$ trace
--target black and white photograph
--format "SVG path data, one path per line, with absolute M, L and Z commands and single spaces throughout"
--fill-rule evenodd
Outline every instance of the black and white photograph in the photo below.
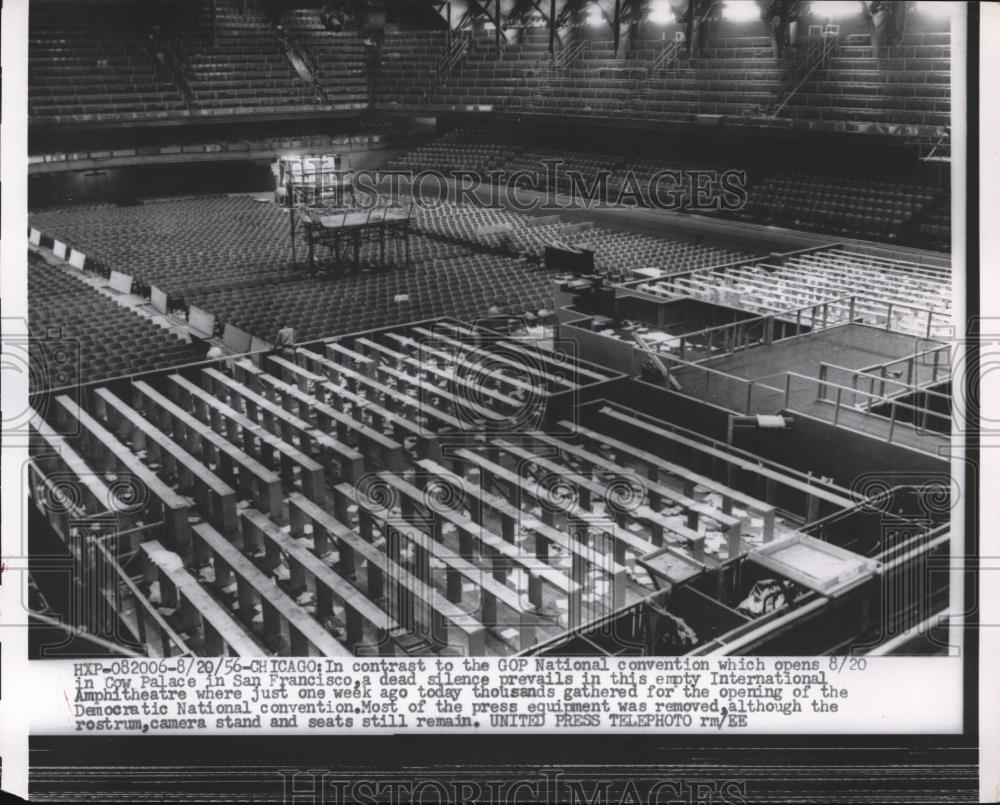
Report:
M 979 153 L 981 19 L 992 4 L 858 0 L 3 0 L 3 472 L 2 657 L 6 722 L 28 732 L 1 751 L 5 782 L 16 756 L 19 794 L 46 801 L 91 790 L 67 767 L 103 764 L 100 740 L 213 744 L 231 735 L 482 740 L 481 735 L 621 735 L 880 734 L 947 736 L 975 756 L 984 670 L 978 627 L 997 623 L 984 568 L 997 566 L 979 531 L 979 494 L 990 486 L 978 449 L 989 359 L 1000 340 L 1000 323 L 979 311 L 990 267 L 979 268 L 979 184 Z M 708 790 L 685 780 L 577 782 L 549 776 L 477 793 L 436 777 L 434 791 L 337 788 L 294 760 L 267 784 L 268 795 L 290 801 L 799 801 L 823 799 L 819 778 L 776 788 L 720 773 Z M 835 798 L 986 801 L 975 759 L 893 786 L 863 774 Z M 235 801 L 248 793 L 187 782 L 187 793 Z M 136 791 L 125 773 L 96 785 L 112 798 Z M 141 788 L 150 802 L 180 797 L 180 792 Z M 257 748 L 227 762 L 259 768 Z

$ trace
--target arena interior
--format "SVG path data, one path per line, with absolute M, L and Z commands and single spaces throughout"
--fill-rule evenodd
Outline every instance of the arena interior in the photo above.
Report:
M 32 646 L 34 656 L 320 655 L 324 656 L 945 653 L 948 610 L 947 558 L 951 533 L 951 160 L 952 23 L 946 3 L 671 0 L 339 0 L 31 0 L 29 61 L 29 364 L 31 384 L 29 488 Z

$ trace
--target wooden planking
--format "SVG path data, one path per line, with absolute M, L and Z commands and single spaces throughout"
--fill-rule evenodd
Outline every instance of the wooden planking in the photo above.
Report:
M 342 550 L 357 556 L 369 563 L 369 572 L 375 570 L 379 575 L 376 579 L 379 586 L 387 580 L 401 586 L 407 593 L 430 605 L 442 623 L 430 625 L 432 642 L 444 637 L 445 623 L 452 623 L 462 635 L 470 656 L 482 656 L 485 652 L 485 633 L 482 625 L 423 582 L 398 565 L 316 504 L 296 492 L 288 498 L 292 514 L 293 531 L 296 527 L 296 512 L 300 513 L 337 540 Z M 339 496 L 353 498 L 354 488 L 345 484 L 339 484 L 335 488 Z
M 404 527 L 392 522 L 395 514 L 366 501 L 362 498 L 358 503 L 360 516 L 370 516 L 380 528 L 388 546 L 393 544 L 393 532 L 399 533 L 410 541 L 419 557 L 420 575 L 431 585 L 429 558 L 434 558 L 446 565 L 448 578 L 448 601 L 460 605 L 462 597 L 461 579 L 464 578 L 479 588 L 481 593 L 480 610 L 482 614 L 481 621 L 486 628 L 497 628 L 502 625 L 496 609 L 496 601 L 501 602 L 518 616 L 520 639 L 520 650 L 524 650 L 535 644 L 535 627 L 537 620 L 533 607 L 527 607 L 522 603 L 520 595 L 482 568 L 448 549 L 428 531 L 426 522 L 421 523 L 420 518 L 404 512 L 400 518 L 409 524 Z M 389 480 L 393 476 L 382 476 Z M 398 557 L 392 556 L 394 562 Z
M 301 451 L 278 438 L 237 411 L 178 374 L 173 374 L 168 377 L 176 394 L 201 413 L 203 418 L 224 427 L 230 440 L 252 454 L 257 439 L 261 442 L 264 461 L 274 461 L 277 454 L 283 480 L 287 487 L 294 487 L 294 466 L 298 465 L 301 472 L 302 487 L 311 498 L 322 500 L 325 494 L 323 467 Z
M 536 556 L 544 562 L 548 556 L 548 544 L 553 543 L 573 556 L 572 580 L 586 588 L 586 569 L 592 565 L 607 575 L 611 584 L 614 607 L 624 606 L 627 574 L 624 567 L 625 557 L 623 543 L 615 541 L 615 554 L 610 556 L 557 529 L 550 523 L 539 521 L 528 528 L 535 534 Z M 515 473 L 475 452 L 463 448 L 455 451 L 455 457 L 479 468 L 483 485 L 488 487 L 490 478 L 494 477 L 530 494 L 530 490 L 524 489 L 524 479 Z M 525 515 L 508 501 L 507 503 L 515 513 L 515 517 L 521 519 Z M 605 527 L 613 530 L 611 521 L 604 521 Z M 654 547 L 647 543 L 647 553 Z M 480 497 L 485 503 L 486 497 Z
M 466 381 L 456 371 L 454 365 L 445 370 L 429 361 L 423 361 L 363 337 L 357 337 L 357 343 L 395 362 L 397 367 L 402 363 L 411 367 L 418 372 L 424 372 L 436 376 L 446 383 L 464 385 Z M 481 385 L 475 388 L 476 395 L 519 409 L 524 406 L 522 401 Z M 449 356 L 413 341 L 412 343 L 426 352 L 430 352 L 436 357 L 446 360 Z M 515 384 L 506 383 L 527 393 L 532 393 L 536 390 L 529 385 L 519 382 Z M 398 334 L 387 334 L 395 338 Z M 398 336 L 401 342 L 405 337 Z
M 101 469 L 106 468 L 108 458 L 116 469 L 123 468 L 138 479 L 159 502 L 163 510 L 165 532 L 172 546 L 185 551 L 190 539 L 188 520 L 188 501 L 163 481 L 134 454 L 75 401 L 64 394 L 56 398 L 57 414 L 65 424 L 67 417 L 82 427 L 81 437 L 91 450 L 102 454 Z
M 144 408 L 153 408 L 161 428 L 165 423 L 164 418 L 168 419 L 175 438 L 179 438 L 189 452 L 194 452 L 204 461 L 206 444 L 211 446 L 214 452 L 215 463 L 235 482 L 242 496 L 247 499 L 252 499 L 278 520 L 283 520 L 281 480 L 277 474 L 218 434 L 210 427 L 199 420 L 143 381 L 134 381 L 133 386 Z
M 601 485 L 569 473 L 564 466 L 554 463 L 530 451 L 498 439 L 492 443 L 496 448 L 524 462 L 531 463 L 546 471 L 550 476 L 564 480 L 568 478 L 574 486 L 585 491 L 579 507 L 564 505 L 556 501 L 551 501 L 570 518 L 601 530 L 624 549 L 630 550 L 639 557 L 662 545 L 664 532 L 677 534 L 680 539 L 675 541 L 686 545 L 690 543 L 696 556 L 702 556 L 704 537 L 695 530 L 671 524 L 663 516 L 651 511 L 644 515 L 637 512 L 627 515 L 630 519 L 646 522 L 652 526 L 653 543 L 632 533 L 613 518 L 595 514 L 591 509 L 590 496 L 603 497 L 607 489 Z M 522 483 L 522 489 L 537 500 L 545 510 L 545 505 L 526 484 Z M 616 556 L 621 556 L 620 552 L 616 550 Z
M 237 586 L 248 585 L 259 595 L 267 618 L 266 607 L 271 607 L 279 617 L 298 633 L 313 651 L 302 651 L 304 647 L 292 636 L 290 645 L 293 655 L 318 653 L 323 656 L 348 657 L 354 656 L 277 585 L 272 577 L 265 574 L 224 537 L 207 523 L 195 525 L 192 530 L 196 539 L 237 576 Z M 216 583 L 221 586 L 219 567 L 216 563 Z M 241 590 L 239 594 L 242 615 L 245 595 Z
M 236 492 L 194 456 L 189 453 L 153 424 L 106 388 L 99 388 L 94 391 L 95 403 L 107 415 L 110 422 L 118 427 L 140 432 L 147 441 L 155 444 L 161 459 L 163 453 L 168 454 L 174 464 L 172 468 L 183 484 L 189 476 L 195 489 L 194 497 L 200 506 L 207 508 L 206 516 L 211 519 L 214 525 L 225 533 L 232 533 L 236 526 Z M 118 417 L 118 423 L 113 423 L 112 416 Z
M 720 460 L 732 467 L 762 476 L 767 479 L 800 491 L 808 495 L 832 504 L 839 508 L 847 508 L 855 505 L 855 501 L 824 488 L 806 483 L 793 476 L 784 474 L 743 458 L 702 443 L 628 414 L 608 406 L 600 408 L 599 413 L 611 419 L 646 431 L 654 435 Z
M 669 488 L 648 479 L 637 477 L 637 480 L 644 482 L 651 489 L 674 505 L 678 505 L 691 515 L 701 515 L 727 528 L 741 525 L 741 520 L 724 511 L 694 499 L 687 494 Z M 555 448 L 562 453 L 567 453 L 585 462 L 602 468 L 611 474 L 629 473 L 626 468 L 587 449 L 545 434 L 535 434 L 538 440 Z
M 52 430 L 42 418 L 33 409 L 29 419 L 30 431 L 36 438 L 31 440 L 32 444 L 31 457 L 36 466 L 48 473 L 52 464 L 58 464 L 74 477 L 74 482 L 81 484 L 89 494 L 90 502 L 88 514 L 96 514 L 112 511 L 120 518 L 130 508 L 115 497 L 106 483 L 91 469 L 87 463 L 73 448 L 64 436 Z M 40 449 L 39 439 L 46 449 Z
M 338 436 L 336 440 L 326 431 L 284 409 L 269 399 L 215 369 L 202 370 L 212 386 L 210 390 L 221 400 L 232 406 L 232 397 L 242 402 L 252 421 L 260 423 L 270 432 L 294 446 L 295 436 L 299 439 L 300 450 L 307 443 L 310 449 L 328 449 L 336 454 L 348 480 L 355 480 L 358 466 L 362 461 L 362 455 Z M 303 398 L 312 399 L 308 394 L 289 384 Z
M 722 496 L 724 512 L 731 513 L 733 502 L 738 502 L 752 512 L 759 513 L 764 520 L 763 531 L 764 542 L 770 542 L 773 538 L 775 519 L 775 507 L 765 502 L 728 487 L 706 476 L 698 474 L 683 466 L 675 464 L 627 443 L 577 424 L 564 421 L 559 424 L 567 428 L 572 427 L 575 433 L 593 443 L 608 445 L 623 455 L 634 457 L 646 465 L 648 471 L 653 471 L 649 479 L 655 481 L 659 470 L 676 478 L 684 484 L 685 494 L 691 496 L 696 483 Z
M 266 653 L 231 614 L 204 589 L 198 581 L 186 569 L 181 559 L 177 554 L 167 550 L 156 539 L 142 543 L 141 550 L 160 574 L 161 586 L 165 578 L 179 597 L 189 602 L 205 625 L 210 627 L 222 642 L 238 656 L 257 657 Z M 206 633 L 206 643 L 212 643 L 210 637 Z
M 294 403 L 301 414 L 315 421 L 315 426 L 323 433 L 336 432 L 337 438 L 357 454 L 357 461 L 351 464 L 352 470 L 348 480 L 356 481 L 366 467 L 370 472 L 386 466 L 401 472 L 404 466 L 404 448 L 402 444 L 323 401 L 320 397 L 326 398 L 329 384 L 325 381 L 317 385 L 311 394 L 305 393 L 297 386 L 263 372 L 259 377 L 262 386 L 281 401 L 286 408 Z M 350 446 L 348 433 L 354 433 L 365 446 L 372 449 L 373 455 L 365 455 L 365 451 Z
M 387 612 L 371 601 L 338 572 L 328 565 L 304 544 L 285 532 L 262 513 L 253 509 L 244 509 L 240 514 L 243 526 L 244 548 L 248 540 L 248 530 L 254 533 L 255 539 L 266 540 L 264 551 L 270 555 L 274 549 L 287 555 L 294 579 L 296 563 L 303 572 L 313 577 L 316 585 L 318 618 L 332 613 L 332 597 L 340 598 L 347 611 L 347 624 L 348 642 L 356 649 L 365 636 L 357 619 L 366 622 L 379 633 L 382 639 L 379 645 L 380 654 L 391 655 L 395 653 L 393 636 L 403 630 L 396 620 Z
M 401 405 L 417 410 L 417 420 L 422 415 L 445 426 L 439 433 L 455 433 L 460 435 L 467 425 L 444 411 L 424 405 L 419 397 L 415 398 L 389 386 L 376 379 L 363 374 L 335 361 L 311 353 L 308 358 L 314 364 L 334 372 L 337 381 L 342 378 L 347 381 L 348 390 L 351 384 L 360 385 L 386 395 L 389 398 L 399 401 Z M 337 388 L 326 383 L 327 388 L 336 394 Z M 405 382 L 410 383 L 407 376 Z

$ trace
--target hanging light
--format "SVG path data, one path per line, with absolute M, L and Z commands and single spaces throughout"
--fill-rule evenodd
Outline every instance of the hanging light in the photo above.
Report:
M 810 4 L 810 12 L 817 17 L 829 19 L 840 19 L 861 13 L 861 4 L 856 0 L 850 1 L 819 0 Z
M 654 0 L 651 7 L 648 20 L 655 25 L 668 25 L 676 22 L 676 16 L 673 8 L 668 0 Z

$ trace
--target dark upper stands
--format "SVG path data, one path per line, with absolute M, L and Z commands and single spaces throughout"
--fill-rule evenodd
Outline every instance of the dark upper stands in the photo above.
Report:
M 877 59 L 867 36 L 855 35 L 846 37 L 833 53 L 827 65 L 816 72 L 789 101 L 784 113 L 798 120 L 815 122 L 848 120 L 859 123 L 886 123 L 916 126 L 948 126 L 950 121 L 950 34 L 946 32 L 918 32 L 906 34 L 899 45 L 883 48 Z
M 32 5 L 29 37 L 29 113 L 32 121 L 128 118 L 160 118 L 184 115 L 187 108 L 182 94 L 167 68 L 157 59 L 158 46 L 138 4 L 99 2 L 82 4 L 71 0 L 52 0 Z
M 403 106 L 415 106 L 426 102 L 428 93 L 433 87 L 438 75 L 438 66 L 445 53 L 447 35 L 445 31 L 386 31 L 380 56 L 380 77 L 385 82 L 380 88 L 378 96 L 381 104 L 388 107 Z
M 246 110 L 309 110 L 324 102 L 312 83 L 298 73 L 283 46 L 263 16 L 228 7 L 223 4 L 216 9 L 214 32 L 210 12 L 197 15 L 184 26 L 183 42 L 188 68 L 188 82 L 194 94 L 195 104 L 205 114 Z
M 493 36 L 486 33 L 467 34 L 468 52 L 443 79 L 428 67 L 446 52 L 441 34 L 428 33 L 423 47 L 414 33 L 406 34 L 407 47 L 393 47 L 391 58 L 383 58 L 379 104 L 462 108 L 483 104 L 511 112 L 590 116 L 619 115 L 633 119 L 688 121 L 698 114 L 718 115 L 750 124 L 838 128 L 882 124 L 938 128 L 949 125 L 950 37 L 948 31 L 908 33 L 899 45 L 883 48 L 876 58 L 867 35 L 848 34 L 838 41 L 824 62 L 801 80 L 795 69 L 796 53 L 776 58 L 768 35 L 732 35 L 729 30 L 709 39 L 701 52 L 689 59 L 682 51 L 664 59 L 670 40 L 641 38 L 616 56 L 610 39 L 569 32 L 567 42 L 551 58 L 546 28 L 528 28 L 497 52 Z
M 950 107 L 950 34 L 946 31 L 911 30 L 899 44 L 874 53 L 868 35 L 846 32 L 818 68 L 796 61 L 815 39 L 803 38 L 797 51 L 777 57 L 761 23 L 719 28 L 693 58 L 671 50 L 673 28 L 634 40 L 615 55 L 608 31 L 568 30 L 554 59 L 549 53 L 546 28 L 524 28 L 497 52 L 492 32 L 455 32 L 450 52 L 445 31 L 388 31 L 370 72 L 359 32 L 332 33 L 322 26 L 317 5 L 286 6 L 276 18 L 232 0 L 186 5 L 171 18 L 145 12 L 140 4 L 99 0 L 84 7 L 68 0 L 48 0 L 34 4 L 31 18 L 30 107 L 33 122 L 209 116 L 238 112 L 281 115 L 335 109 L 462 108 L 486 105 L 502 111 L 681 122 L 706 113 L 749 125 L 863 129 L 872 125 L 922 127 L 930 132 L 948 127 Z
M 362 43 L 356 33 L 333 34 L 321 28 L 316 9 L 290 9 L 278 24 L 253 7 L 227 0 L 179 6 L 172 15 L 146 9 L 142 4 L 111 1 L 82 4 L 68 0 L 46 0 L 32 5 L 29 59 L 29 103 L 32 123 L 90 120 L 141 120 L 240 113 L 279 114 L 367 108 L 369 99 Z
M 324 28 L 315 9 L 285 9 L 281 17 L 281 25 L 301 47 L 314 68 L 317 81 L 325 101 L 334 104 L 339 108 L 366 108 L 368 104 L 368 80 L 364 63 L 364 47 L 357 33 L 351 32 L 331 32 Z

